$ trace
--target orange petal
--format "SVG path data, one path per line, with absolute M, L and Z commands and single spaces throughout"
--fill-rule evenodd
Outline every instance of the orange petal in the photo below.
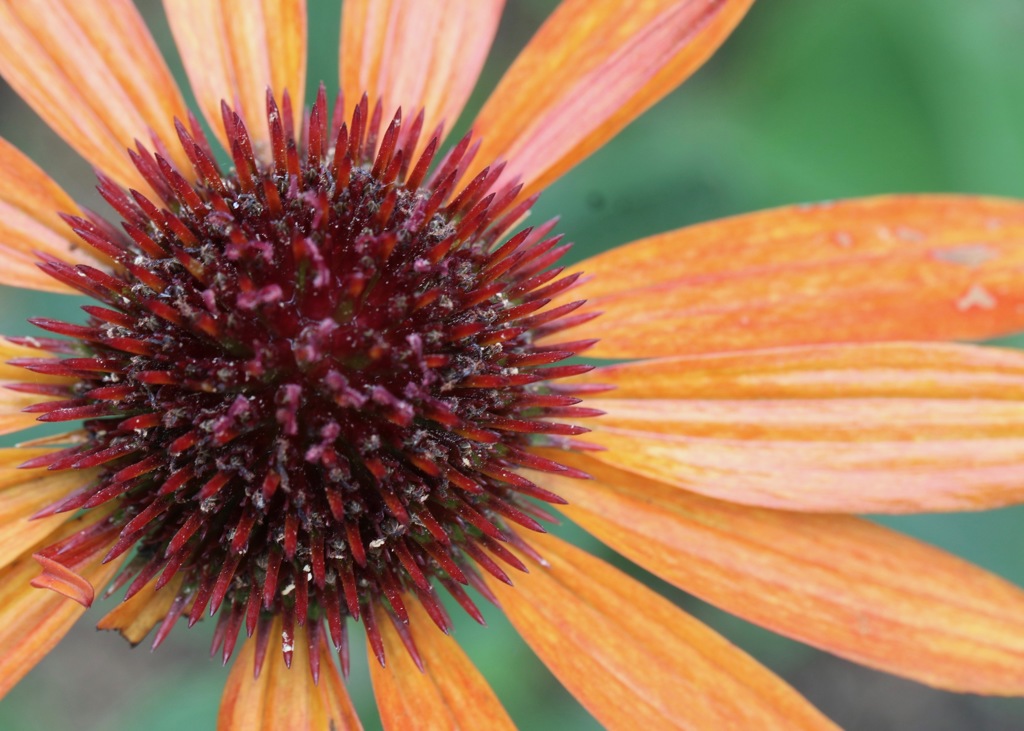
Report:
M 38 425 L 36 419 L 37 415 L 32 413 L 23 413 L 22 409 L 37 403 L 49 400 L 41 395 L 13 391 L 8 389 L 5 382 L 0 381 L 0 434 L 6 434 L 21 431 Z
M 807 515 L 746 507 L 705 498 L 617 470 L 599 467 L 590 483 L 558 477 L 545 484 L 570 501 L 563 512 L 611 547 L 671 583 L 749 621 L 855 661 L 949 690 L 993 694 L 1024 693 L 1024 591 L 950 554 L 871 523 L 847 516 Z
M 319 635 L 320 675 L 319 684 L 314 684 L 309 665 L 309 638 L 306 628 L 297 628 L 293 648 L 292 668 L 286 667 L 279 644 L 274 640 L 282 637 L 283 627 L 280 618 L 276 618 L 270 631 L 271 638 L 259 677 L 254 679 L 254 663 L 257 650 L 255 636 L 244 643 L 232 668 L 222 697 L 217 727 L 218 731 L 306 731 L 310 729 L 330 729 L 338 731 L 358 730 L 362 728 L 349 699 L 339 671 L 332 659 L 332 653 L 321 631 Z
M 9 564 L 56 530 L 67 520 L 67 515 L 56 515 L 33 520 L 32 516 L 41 509 L 62 499 L 76 489 L 88 483 L 93 474 L 72 472 L 59 474 L 36 470 L 19 470 L 15 466 L 30 458 L 44 454 L 53 450 L 1 449 L 0 454 L 0 568 Z M 8 466 L 3 465 L 13 456 L 14 464 Z
M 414 640 L 423 669 L 417 667 L 392 623 L 387 621 L 381 622 L 380 626 L 388 667 L 382 669 L 370 650 L 369 665 L 374 691 L 385 729 L 396 731 L 413 728 L 444 729 L 453 731 L 483 729 L 498 731 L 515 727 L 489 685 L 453 638 L 442 633 L 416 600 L 406 604 L 410 617 L 409 632 Z
M 603 311 L 605 315 L 573 331 L 573 337 L 604 338 L 590 353 L 600 357 L 655 357 L 832 342 L 969 339 L 989 338 L 1024 328 L 1024 244 L 1024 202 L 969 196 L 894 196 L 776 209 L 703 224 L 638 241 L 582 262 L 580 267 L 595 277 L 572 293 L 588 300 L 585 310 Z
M 0 283 L 8 285 L 69 294 L 75 291 L 45 274 L 37 266 L 38 259 L 33 252 L 40 251 L 74 263 L 88 261 L 67 225 L 59 218 L 58 213 L 80 214 L 79 210 L 73 200 L 44 172 L 6 140 L 0 139 L 0 256 L 3 260 L 3 266 L 0 270 Z
M 787 685 L 739 649 L 646 587 L 605 563 L 556 538 L 532 533 L 529 538 L 550 564 L 549 569 L 529 560 L 530 574 L 516 576 L 516 587 L 509 587 L 484 574 L 514 626 L 567 689 L 607 728 L 646 731 L 653 729 L 833 729 L 837 728 Z
M 912 425 L 902 439 L 871 435 L 872 429 L 884 432 L 896 426 L 875 421 L 898 412 L 882 408 L 885 402 L 861 402 L 858 407 L 846 406 L 849 420 L 867 432 L 848 442 L 852 429 L 842 439 L 813 440 L 813 416 L 801 427 L 808 432 L 806 438 L 772 438 L 749 435 L 716 437 L 694 436 L 602 426 L 587 438 L 607 448 L 592 459 L 722 500 L 790 510 L 861 513 L 907 513 L 929 511 L 980 510 L 1019 503 L 1024 497 L 1024 438 L 1017 425 L 1015 435 L 968 438 L 938 438 L 933 434 L 925 441 L 912 441 Z M 926 419 L 935 402 L 915 401 L 920 413 L 910 416 Z M 990 414 L 1002 414 L 998 409 L 988 410 L 991 402 L 978 404 Z M 901 418 L 914 411 L 913 404 L 897 415 Z M 749 424 L 745 428 L 752 433 L 759 427 Z
M 506 176 L 520 175 L 529 191 L 541 189 L 608 141 L 626 125 L 691 75 L 721 45 L 754 0 L 656 0 L 640 3 L 625 3 L 614 0 L 564 0 L 518 57 L 487 102 L 473 128 L 484 140 L 476 159 L 481 167 L 497 159 L 509 160 Z
M 400 106 L 407 124 L 423 109 L 425 138 L 443 122 L 449 131 L 460 114 L 476 82 L 493 40 L 504 5 L 504 0 L 437 0 L 433 3 L 414 0 L 347 0 L 343 6 L 340 70 L 341 83 L 347 105 L 355 104 L 365 92 L 372 103 L 381 98 L 386 119 L 390 120 Z
M 614 390 L 601 394 L 601 398 L 704 399 L 789 399 L 882 397 L 909 398 L 913 397 L 1011 399 L 1024 399 L 1024 354 L 1017 350 L 956 344 L 898 342 L 861 344 L 827 344 L 661 358 L 599 368 L 574 379 L 575 383 L 600 383 L 615 386 Z
M 291 99 L 294 128 L 300 131 L 306 78 L 307 19 L 306 0 L 164 0 L 165 11 L 194 93 L 204 116 L 223 144 L 230 150 L 222 125 L 221 102 L 225 101 L 241 115 L 258 154 L 265 157 L 270 153 L 266 97 L 268 88 L 272 89 L 279 104 L 286 89 Z
M 878 344 L 869 346 L 821 346 L 663 359 L 603 368 L 592 379 L 620 387 L 603 398 L 587 400 L 589 406 L 605 411 L 605 415 L 586 424 L 594 429 L 589 439 L 607 448 L 591 459 L 723 500 L 791 510 L 834 512 L 904 512 L 993 508 L 1021 501 L 1024 493 L 1024 355 L 1015 351 L 951 345 Z
M 158 590 L 154 588 L 156 578 L 149 582 L 136 594 L 124 601 L 99 620 L 96 629 L 109 630 L 116 630 L 134 646 L 141 642 L 154 626 L 165 618 L 175 599 L 183 580 L 183 575 L 178 573 L 169 582 Z
M 57 593 L 33 588 L 29 583 L 39 572 L 39 566 L 27 553 L 0 571 L 0 699 L 53 648 L 85 611 L 85 607 Z M 120 557 L 107 564 L 101 564 L 102 552 L 80 569 L 80 577 L 94 587 L 105 585 L 120 567 L 124 559 Z M 97 512 L 69 522 L 56 534 L 47 538 L 46 543 L 64 538 L 82 529 L 104 514 Z
M 151 131 L 166 142 L 173 161 L 182 167 L 188 161 L 178 146 L 169 143 L 175 140 L 173 117 L 184 117 L 185 107 L 175 82 L 131 0 L 82 0 L 70 3 L 60 0 L 0 1 L 0 74 L 43 119 L 88 161 L 125 185 L 141 186 L 141 179 L 125 151 L 137 138 L 149 147 Z

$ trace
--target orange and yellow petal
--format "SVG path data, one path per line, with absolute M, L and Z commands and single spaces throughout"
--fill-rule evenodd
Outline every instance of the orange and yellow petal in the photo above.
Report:
M 30 583 L 39 579 L 40 564 L 28 552 L 0 571 L 0 699 L 51 650 L 85 611 L 85 606 L 57 592 L 33 587 Z M 114 575 L 123 561 L 123 557 L 106 564 L 101 564 L 102 550 L 75 568 L 78 579 L 93 587 L 105 585 Z M 101 512 L 93 510 L 94 514 L 70 521 L 62 528 L 46 539 L 46 543 L 67 538 L 106 516 Z
M 34 413 L 26 413 L 22 410 L 47 399 L 37 394 L 27 393 L 12 390 L 8 388 L 9 383 L 0 381 L 0 435 L 22 431 L 38 425 L 36 419 L 38 415 Z
M 740 506 L 703 497 L 618 470 L 599 467 L 590 483 L 555 477 L 547 485 L 569 501 L 565 514 L 623 555 L 676 586 L 758 625 L 864 664 L 948 690 L 973 693 L 1019 695 L 1024 691 L 1024 590 L 943 551 L 858 518 L 832 515 L 809 515 Z
M 913 398 L 951 398 L 1024 399 L 1024 355 L 1019 350 L 959 344 L 900 342 L 857 344 L 822 344 L 660 358 L 599 368 L 573 379 L 574 383 L 593 383 L 614 386 L 613 390 L 601 394 L 600 398 L 649 399 L 790 399 Z
M 9 565 L 32 547 L 59 529 L 67 519 L 67 515 L 55 515 L 33 520 L 32 516 L 47 506 L 60 501 L 75 490 L 87 484 L 94 475 L 90 472 L 54 473 L 18 469 L 18 465 L 29 459 L 39 457 L 51 452 L 51 449 L 29 449 L 9 448 L 0 450 L 0 568 Z
M 97 625 L 97 629 L 118 631 L 126 640 L 134 646 L 141 642 L 154 626 L 166 618 L 178 594 L 184 578 L 183 574 L 176 574 L 168 583 L 158 589 L 155 586 L 157 579 L 153 579 L 135 594 L 121 603 L 101 618 Z
M 835 342 L 984 339 L 1024 329 L 1024 202 L 971 196 L 892 196 L 775 209 L 702 224 L 641 240 L 586 260 L 578 266 L 593 277 L 573 292 L 574 297 L 589 300 L 582 311 L 602 311 L 602 316 L 572 331 L 574 336 L 603 338 L 591 352 L 597 357 L 644 358 Z
M 587 377 L 621 387 L 587 403 L 606 414 L 586 424 L 594 429 L 587 439 L 606 449 L 590 453 L 589 459 L 719 499 L 765 507 L 802 511 L 876 513 L 988 509 L 1021 502 L 1024 490 L 1024 355 L 1014 351 L 950 345 L 893 344 L 863 346 L 813 346 L 788 355 L 784 349 L 647 361 L 609 367 Z M 872 358 L 873 365 L 856 369 Z
M 517 58 L 487 102 L 473 127 L 483 141 L 477 160 L 480 167 L 496 159 L 508 160 L 507 177 L 520 176 L 529 192 L 543 188 L 609 140 L 615 134 L 696 71 L 724 41 L 749 8 L 753 0 L 653 0 L 624 3 L 617 0 L 564 0 Z
M 137 139 L 150 147 L 152 133 L 163 140 L 175 140 L 173 118 L 185 116 L 186 109 L 179 91 L 132 0 L 3 0 L 0 4 L 0 73 L 21 97 L 85 159 L 124 185 L 142 186 L 141 179 L 125 150 Z M 172 160 L 182 167 L 188 162 L 179 147 L 167 145 Z
M 550 565 L 546 567 L 526 558 L 531 573 L 516 576 L 513 588 L 485 575 L 511 622 L 559 680 L 608 729 L 656 729 L 833 729 L 837 728 L 782 681 L 737 648 L 657 594 L 598 559 L 552 536 L 530 534 L 528 538 Z
M 6 140 L 0 139 L 0 256 L 4 265 L 0 268 L 0 284 L 69 294 L 75 291 L 43 273 L 37 265 L 38 259 L 34 252 L 39 251 L 72 262 L 88 260 L 81 250 L 80 244 L 74 243 L 72 231 L 59 217 L 57 213 L 80 214 L 76 204 L 50 177 Z
M 217 725 L 218 731 L 306 731 L 310 729 L 330 729 L 338 731 L 359 731 L 362 727 L 352 706 L 339 670 L 334 662 L 323 631 L 315 634 L 316 650 L 319 654 L 319 682 L 315 684 L 310 669 L 310 634 L 305 627 L 296 628 L 294 639 L 286 641 L 292 646 L 291 669 L 286 665 L 281 650 L 284 636 L 282 620 L 276 617 L 270 630 L 270 640 L 266 647 L 259 676 L 254 678 L 256 653 L 261 651 L 255 636 L 245 642 L 234 663 L 223 693 Z
M 405 628 L 416 648 L 422 669 L 417 666 L 407 649 L 399 632 L 391 622 L 386 621 L 379 623 L 388 667 L 382 668 L 370 650 L 368 660 L 375 695 L 385 730 L 396 731 L 413 728 L 451 731 L 483 729 L 498 731 L 516 728 L 487 682 L 460 648 L 456 640 L 440 631 L 417 601 L 410 601 L 406 605 L 410 618 L 409 625 Z
M 224 145 L 229 146 L 222 122 L 221 102 L 225 101 L 242 116 L 258 156 L 269 158 L 270 146 L 267 119 L 267 91 L 271 88 L 280 105 L 285 90 L 290 96 L 293 128 L 300 131 L 306 78 L 307 17 L 305 0 L 163 0 L 171 29 L 200 108 L 210 126 Z
M 458 118 L 475 85 L 494 38 L 505 0 L 429 0 L 347 0 L 343 6 L 340 70 L 341 85 L 347 105 L 352 106 L 366 93 L 372 105 L 380 98 L 387 122 L 400 106 L 407 126 L 423 110 L 424 120 L 420 146 L 442 122 L 449 131 Z

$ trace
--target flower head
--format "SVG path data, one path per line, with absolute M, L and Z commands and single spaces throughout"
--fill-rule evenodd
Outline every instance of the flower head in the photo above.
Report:
M 1020 501 L 1019 404 L 1024 358 L 996 349 L 905 342 L 992 336 L 1021 327 L 1020 284 L 1012 274 L 1024 217 L 1018 205 L 993 199 L 889 198 L 771 211 L 666 234 L 587 260 L 567 275 L 553 222 L 523 227 L 537 193 L 695 70 L 739 22 L 750 0 L 663 0 L 643 4 L 565 0 L 513 65 L 465 138 L 446 147 L 443 131 L 460 113 L 495 33 L 503 2 L 345 2 L 340 93 L 331 105 L 324 87 L 304 110 L 306 9 L 301 1 L 264 0 L 241 11 L 229 2 L 165 2 L 194 92 L 216 140 L 191 116 L 130 1 L 0 4 L 0 74 L 100 172 L 98 189 L 114 216 L 85 212 L 11 145 L 0 141 L 0 250 L 10 263 L 0 282 L 90 296 L 83 323 L 32 317 L 49 334 L 0 344 L 3 428 L 17 432 L 39 421 L 80 423 L 73 431 L 0 452 L 0 691 L 5 692 L 55 643 L 104 584 L 123 591 L 124 602 L 100 621 L 134 642 L 216 614 L 215 651 L 235 661 L 218 720 L 221 728 L 358 728 L 345 688 L 350 623 L 366 629 L 376 699 L 387 728 L 511 725 L 494 693 L 455 643 L 441 591 L 482 622 L 474 594 L 498 604 L 556 677 L 609 728 L 830 728 L 830 722 L 756 662 L 650 590 L 544 530 L 552 504 L 609 545 L 670 582 L 774 630 L 885 670 L 951 689 L 1015 695 L 1024 689 L 1024 592 L 937 550 L 842 513 L 988 508 Z M 566 360 L 578 356 L 639 359 L 598 369 Z

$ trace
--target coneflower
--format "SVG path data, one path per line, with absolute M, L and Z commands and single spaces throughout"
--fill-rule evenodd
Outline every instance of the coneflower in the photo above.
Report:
M 978 198 L 896 197 L 770 211 L 640 240 L 564 271 L 555 223 L 524 224 L 538 192 L 699 67 L 741 18 L 750 0 L 663 0 L 647 3 L 565 0 L 512 67 L 466 137 L 447 147 L 442 129 L 459 115 L 495 33 L 503 2 L 345 2 L 340 91 L 304 107 L 306 9 L 300 1 L 165 3 L 172 28 L 213 141 L 186 107 L 131 2 L 0 2 L 0 74 L 100 172 L 98 190 L 114 215 L 85 212 L 10 144 L 0 144 L 0 282 L 90 296 L 81 322 L 30 317 L 46 334 L 2 343 L 0 426 L 13 433 L 39 422 L 73 422 L 73 431 L 0 451 L 0 692 L 5 692 L 58 641 L 103 585 L 125 600 L 99 623 L 137 643 L 155 629 L 154 647 L 177 625 L 215 615 L 214 652 L 226 662 L 238 651 L 221 707 L 220 729 L 359 728 L 345 688 L 349 628 L 357 622 L 367 634 L 375 695 L 386 728 L 509 728 L 512 720 L 452 638 L 444 594 L 481 622 L 480 598 L 497 604 L 564 685 L 608 728 L 831 728 L 831 723 L 759 664 L 653 592 L 583 551 L 543 533 L 555 506 L 612 547 L 670 582 L 761 625 L 866 664 L 952 690 L 1018 695 L 1024 688 L 1024 592 L 949 555 L 843 513 L 978 509 L 1020 502 L 1024 480 L 1024 358 L 1014 351 L 907 341 L 995 336 L 1024 326 L 1020 204 Z M 593 369 L 574 356 L 634 361 Z

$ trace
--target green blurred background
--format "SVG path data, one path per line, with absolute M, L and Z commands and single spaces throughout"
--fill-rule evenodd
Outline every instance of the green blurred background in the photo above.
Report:
M 698 75 L 546 192 L 535 216 L 562 215 L 561 229 L 576 243 L 575 258 L 650 234 L 704 220 L 782 204 L 900 191 L 960 191 L 1024 197 L 1024 43 L 1024 4 L 1017 0 L 903 0 L 774 0 L 760 2 L 717 56 Z M 91 629 L 109 604 L 92 609 L 82 624 L 0 704 L 0 728 L 5 731 L 213 729 L 225 670 L 206 656 L 212 622 L 188 631 L 183 627 L 153 656 L 143 646 L 133 652 L 119 637 Z M 624 567 L 726 634 L 786 678 L 847 729 L 1007 730 L 1024 728 L 1024 701 L 983 699 L 942 693 L 857 667 L 777 637 L 729 617 L 629 566 Z M 521 728 L 562 731 L 599 728 L 542 667 L 496 611 L 490 611 L 487 630 L 461 621 L 456 635 L 483 670 Z M 927 516 L 884 521 L 943 546 L 1024 585 L 1024 509 L 976 515 Z M 0 82 L 0 133 L 25 150 L 82 201 L 95 201 L 91 171 Z M 509 62 L 555 4 L 553 0 L 510 0 L 493 53 L 470 107 L 477 108 Z M 311 25 L 310 81 L 336 86 L 337 2 L 309 0 L 317 19 Z M 76 302 L 0 287 L 0 331 L 26 334 L 25 314 L 77 317 Z M 368 730 L 379 727 L 359 645 L 350 690 Z M 182 80 L 181 67 L 158 2 L 141 1 L 158 42 Z M 620 565 L 624 564 L 570 526 L 561 530 Z

